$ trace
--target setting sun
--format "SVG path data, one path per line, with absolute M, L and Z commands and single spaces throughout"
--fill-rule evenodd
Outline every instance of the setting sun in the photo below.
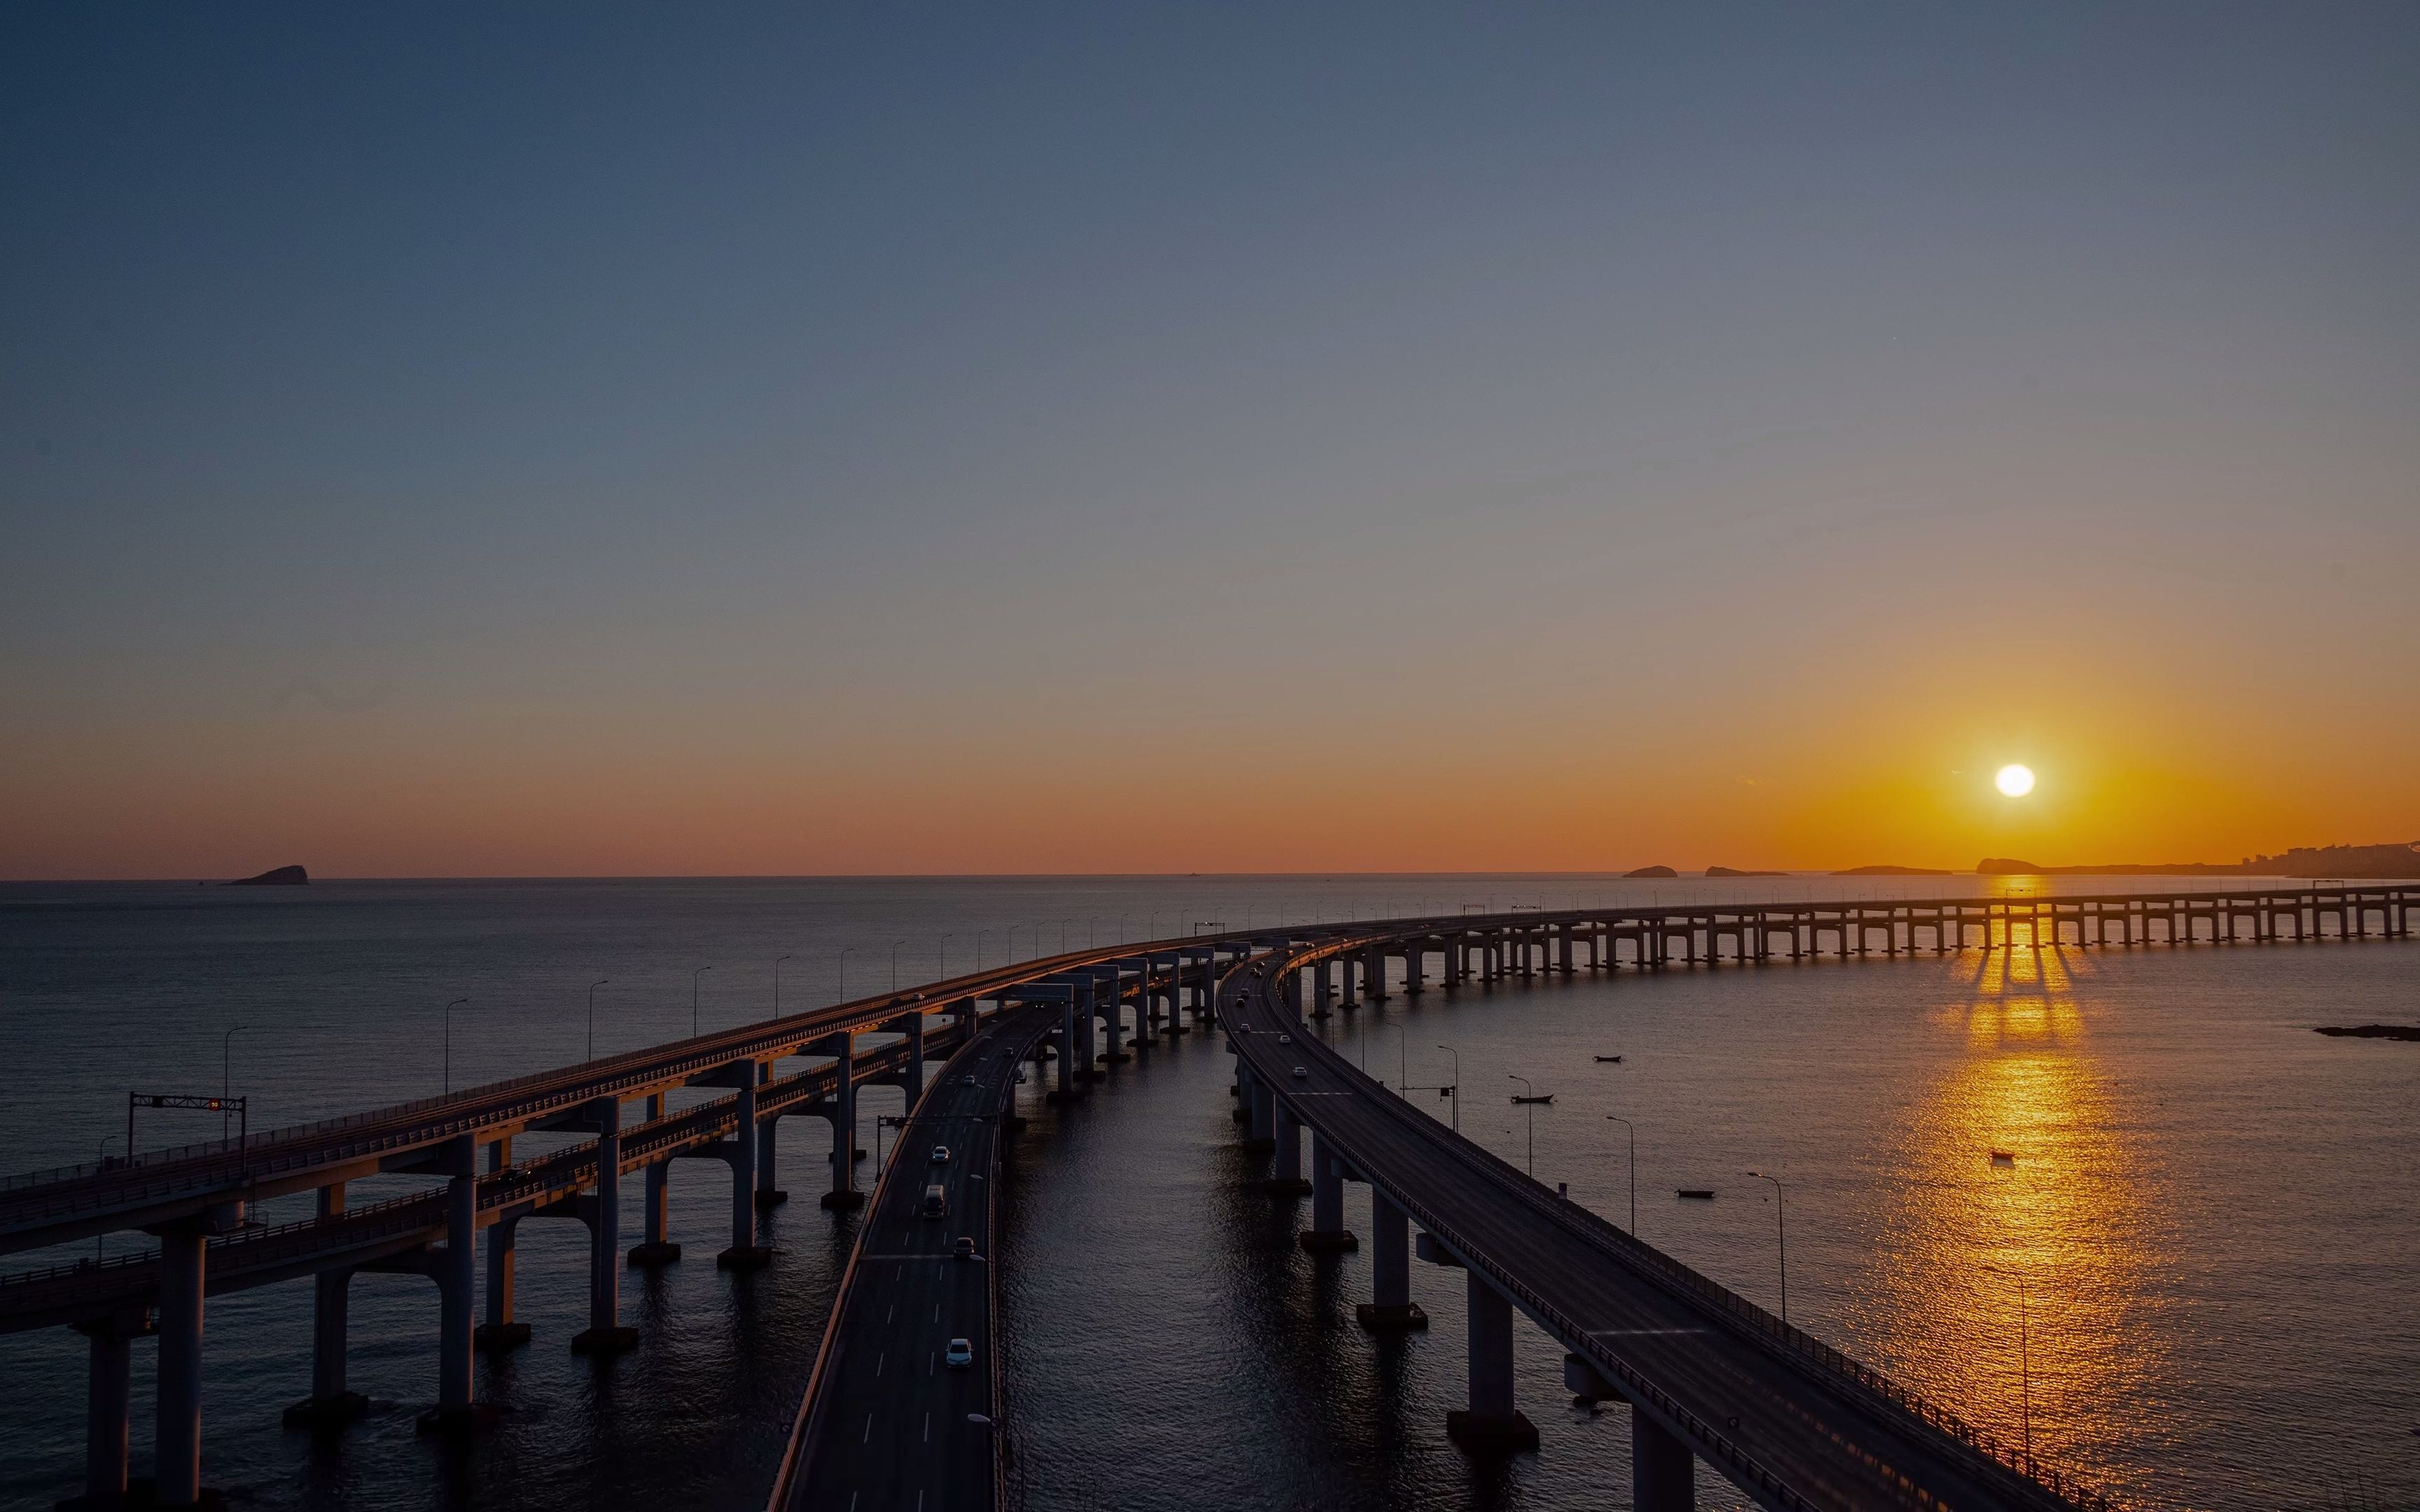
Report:
M 2013 764 L 2001 767 L 1995 776 L 1995 783 L 2000 793 L 2010 797 L 2024 796 L 2031 792 L 2035 785 L 2035 775 L 2028 766 Z

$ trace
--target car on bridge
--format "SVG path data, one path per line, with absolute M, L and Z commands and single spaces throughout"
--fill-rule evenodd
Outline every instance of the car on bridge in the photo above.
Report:
M 971 1236 L 961 1236 L 954 1242 L 953 1250 L 954 1257 L 960 1259 L 971 1259 L 975 1257 L 975 1244 Z
M 944 1145 L 937 1145 L 931 1149 L 930 1162 L 936 1165 L 945 1165 L 951 1163 L 952 1155 L 948 1147 Z
M 973 1356 L 970 1341 L 964 1337 L 956 1337 L 950 1340 L 943 1356 L 944 1365 L 953 1369 L 962 1369 L 970 1367 Z

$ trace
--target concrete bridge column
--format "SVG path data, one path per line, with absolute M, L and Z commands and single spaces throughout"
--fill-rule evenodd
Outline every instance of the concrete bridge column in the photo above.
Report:
M 1354 957 L 1348 954 L 1339 956 L 1337 962 L 1341 979 L 1340 988 L 1341 1005 L 1346 1011 L 1357 1008 L 1357 963 Z
M 1109 1064 L 1124 1064 L 1133 1058 L 1124 1048 L 1124 1007 L 1122 976 L 1114 973 L 1101 980 L 1104 984 L 1100 996 L 1104 1010 L 1106 1028 L 1106 1058 Z M 1140 997 L 1137 1009 L 1137 1038 L 1141 1039 L 1146 1031 L 1140 1021 L 1147 1011 Z
M 128 1489 L 131 1404 L 131 1338 L 149 1330 L 143 1317 L 137 1312 L 71 1325 L 88 1339 L 87 1433 L 85 1505 L 94 1509 L 116 1507 L 123 1503 Z
M 1346 1253 L 1358 1248 L 1357 1237 L 1343 1227 L 1343 1199 L 1344 1173 L 1341 1160 L 1328 1147 L 1327 1139 L 1314 1129 L 1311 1149 L 1311 1227 L 1298 1237 L 1302 1249 L 1316 1254 Z
M 608 1357 L 637 1343 L 637 1332 L 618 1324 L 618 1292 L 623 1259 L 619 1238 L 620 1099 L 611 1094 L 590 1100 L 588 1120 L 597 1133 L 589 1291 L 589 1326 L 569 1342 L 575 1353 Z
M 204 1311 L 206 1229 L 191 1223 L 160 1229 L 158 1326 L 159 1334 L 155 1473 L 156 1501 L 163 1506 L 193 1505 L 199 1498 L 200 1412 L 200 1373 Z
M 477 1256 L 476 1146 L 472 1135 L 459 1135 L 446 1154 L 449 1175 L 446 1196 L 447 1234 L 438 1275 L 441 1303 L 440 1387 L 437 1412 L 448 1427 L 466 1423 L 473 1406 L 473 1375 L 475 1326 L 474 1308 Z M 618 1248 L 611 1256 L 618 1260 Z
M 1372 1220 L 1373 1245 L 1372 1266 L 1373 1302 L 1356 1306 L 1357 1322 L 1371 1332 L 1395 1332 L 1427 1327 L 1426 1314 L 1410 1300 L 1410 1251 L 1408 1220 L 1403 1210 L 1373 1185 Z
M 629 1251 L 628 1264 L 633 1267 L 649 1267 L 679 1259 L 682 1246 L 668 1241 L 668 1194 L 671 1161 L 663 1158 L 649 1165 L 644 1171 L 643 1241 Z M 663 1118 L 665 1098 L 659 1092 L 644 1099 L 644 1120 L 651 1123 Z
M 1311 1194 L 1311 1184 L 1301 1177 L 1301 1149 L 1303 1126 L 1290 1108 L 1272 1097 L 1275 1148 L 1271 1172 L 1262 1184 L 1264 1190 L 1275 1196 L 1297 1196 Z
M 787 1201 L 787 1193 L 778 1185 L 777 1166 L 779 1117 L 765 1117 L 758 1121 L 755 1138 L 753 1204 L 759 1211 L 768 1211 Z
M 490 1352 L 502 1352 L 530 1340 L 530 1327 L 515 1319 L 517 1219 L 504 1219 L 491 1226 L 485 1240 L 487 1258 L 486 1319 L 473 1333 L 474 1348 Z M 511 1141 L 509 1136 L 489 1142 L 487 1168 L 490 1174 L 506 1169 L 512 1165 Z M 314 1397 L 324 1396 L 315 1380 Z M 339 1362 L 336 1378 L 341 1391 L 342 1368 Z
M 736 1119 L 729 1155 L 732 1169 L 731 1245 L 717 1256 L 717 1269 L 745 1272 L 760 1269 L 770 1260 L 770 1250 L 756 1243 L 755 1220 L 757 1202 L 756 1163 L 758 1152 L 757 1082 L 758 1067 L 752 1061 L 739 1061 L 728 1068 L 728 1077 L 737 1083 Z M 853 1165 L 853 1118 L 850 1139 L 836 1153 L 837 1164 L 845 1169 Z
M 1653 1421 L 1645 1412 L 1634 1405 L 1632 1412 L 1633 1506 L 1637 1512 L 1694 1512 L 1694 1462 L 1687 1443 Z
M 1388 980 L 1387 952 L 1383 944 L 1373 944 L 1364 952 L 1362 972 L 1367 997 L 1373 1003 L 1385 1000 L 1388 995 Z
M 1323 960 L 1311 968 L 1313 974 L 1313 995 L 1312 1017 L 1321 1020 L 1331 1016 L 1333 993 L 1330 964 Z
M 314 1309 L 311 1396 L 287 1409 L 282 1419 L 288 1427 L 334 1428 L 366 1413 L 367 1397 L 347 1389 L 347 1353 L 350 1268 L 318 1272 L 314 1276 Z M 346 1209 L 346 1184 L 338 1182 L 318 1189 L 316 1213 L 322 1220 L 341 1215 Z
M 1534 1425 L 1515 1407 L 1512 1350 L 1512 1311 L 1510 1300 L 1476 1271 L 1466 1271 L 1468 1410 L 1448 1414 L 1448 1435 L 1466 1450 L 1481 1453 L 1501 1453 L 1538 1448 L 1539 1439 Z
M 1075 1062 L 1078 1052 L 1077 1041 L 1077 1010 L 1071 995 L 1069 1001 L 1063 1007 L 1062 1024 L 1057 1036 L 1057 1089 L 1050 1095 L 1058 1102 L 1064 1103 L 1072 1101 L 1075 1095 Z
M 1250 1117 L 1249 1124 L 1249 1139 L 1253 1144 L 1274 1150 L 1276 1138 L 1276 1102 L 1269 1088 L 1254 1078 L 1248 1088 Z
M 819 1051 L 835 1057 L 835 1084 L 829 1102 L 832 1125 L 831 1185 L 820 1200 L 821 1207 L 833 1211 L 851 1211 L 861 1205 L 864 1198 L 855 1186 L 854 1166 L 857 1115 L 854 1072 L 854 1031 L 842 1031 L 820 1042 Z

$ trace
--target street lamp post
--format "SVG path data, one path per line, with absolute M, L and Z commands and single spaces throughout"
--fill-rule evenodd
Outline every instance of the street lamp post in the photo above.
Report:
M 713 969 L 710 965 L 695 968 L 692 973 L 692 1038 L 696 1037 L 700 1031 L 699 980 L 703 974 Z
M 1390 1026 L 1395 1028 L 1399 1041 L 1399 1097 L 1408 1100 L 1407 1053 L 1404 1026 L 1398 1024 Z
M 979 972 L 982 968 L 983 945 L 990 931 L 978 931 L 975 935 L 976 943 L 976 957 L 975 969 Z
M 1751 1178 L 1768 1180 L 1775 1185 L 1776 1196 L 1776 1230 L 1778 1248 L 1781 1304 L 1781 1319 L 1787 1326 L 1788 1319 L 1786 1234 L 1783 1184 L 1778 1178 L 1753 1170 L 1742 1173 Z
M 1606 1120 L 1621 1123 L 1628 1133 L 1629 1163 L 1629 1196 L 1630 1217 L 1629 1228 L 1632 1235 L 1636 1238 L 1636 1148 L 1635 1128 L 1628 1119 L 1607 1114 Z
M 947 943 L 954 936 L 950 933 L 942 933 L 939 937 L 939 964 L 938 974 L 940 979 L 946 980 L 948 976 L 947 965 Z
M 610 983 L 610 979 L 601 979 L 588 986 L 587 995 L 586 1030 L 587 1034 L 586 1060 L 594 1061 L 594 1040 L 595 993 L 597 988 Z
M 2021 1419 L 2024 1451 L 2029 1473 L 2033 1466 L 2030 1444 L 2029 1330 L 2026 1279 L 2022 1273 L 1983 1262 L 1979 1269 L 2014 1280 L 2017 1286 L 2019 1301 L 2021 1362 Z
M 776 958 L 773 964 L 773 1018 L 778 1020 L 780 1016 L 781 966 L 783 962 L 793 958 L 793 955 L 785 954 Z
M 898 949 L 907 942 L 903 940 L 893 940 L 891 947 L 891 991 L 894 995 L 898 990 Z
M 845 966 L 846 957 L 855 948 L 843 948 L 838 954 L 839 986 L 839 995 L 836 1000 L 840 1002 L 846 1002 L 845 979 Z
M 1447 1089 L 1452 1103 L 1451 1115 L 1453 1131 L 1458 1134 L 1459 1126 L 1459 1072 L 1458 1051 L 1448 1045 L 1440 1044 L 1436 1047 L 1452 1057 L 1452 1085 Z
M 1525 1088 L 1524 1103 L 1528 1118 L 1528 1148 L 1527 1164 L 1528 1173 L 1534 1180 L 1534 1123 L 1535 1099 L 1534 1087 L 1528 1078 L 1508 1073 L 1508 1079 L 1521 1081 Z
M 222 1088 L 223 1120 L 222 1137 L 223 1143 L 226 1136 L 226 1125 L 229 1115 L 226 1109 L 231 1101 L 231 1041 L 233 1034 L 245 1031 L 251 1026 L 239 1025 L 225 1031 L 223 1035 L 223 1085 Z
M 452 1008 L 469 1003 L 471 999 L 464 997 L 454 1000 L 446 1005 L 444 1011 L 443 1048 L 443 1091 L 450 1095 L 450 1031 Z

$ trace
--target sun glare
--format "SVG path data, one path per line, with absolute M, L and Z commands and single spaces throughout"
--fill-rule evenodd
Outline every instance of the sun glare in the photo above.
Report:
M 2001 767 L 1994 778 L 1999 793 L 2011 797 L 2024 796 L 2031 792 L 2035 785 L 2035 775 L 2028 766 L 2013 764 Z

